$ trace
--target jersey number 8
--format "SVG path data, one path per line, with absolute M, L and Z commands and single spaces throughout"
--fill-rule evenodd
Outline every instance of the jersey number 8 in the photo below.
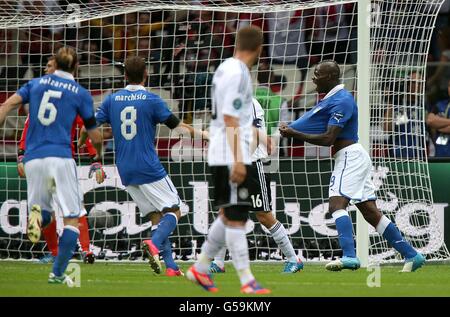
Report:
M 39 107 L 38 114 L 38 119 L 41 123 L 42 125 L 47 126 L 51 124 L 55 121 L 57 113 L 57 109 L 53 103 L 49 102 L 49 99 L 52 98 L 60 99 L 62 95 L 62 91 L 60 91 L 49 90 L 44 93 Z
M 121 133 L 123 137 L 127 140 L 132 140 L 135 136 L 137 132 L 137 127 L 135 122 L 137 118 L 137 114 L 136 109 L 132 106 L 127 106 L 122 110 L 120 114 L 121 124 Z

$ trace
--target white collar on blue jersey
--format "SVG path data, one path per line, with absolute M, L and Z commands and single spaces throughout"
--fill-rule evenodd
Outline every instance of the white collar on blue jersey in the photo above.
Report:
M 146 88 L 144 86 L 140 85 L 130 85 L 132 84 L 125 86 L 125 89 L 131 91 L 146 90 Z
M 55 75 L 62 78 L 75 81 L 74 76 L 70 73 L 60 70 L 55 70 L 54 75 Z
M 327 93 L 323 99 L 326 99 L 330 97 L 336 93 L 340 90 L 344 89 L 344 84 L 340 84 L 336 86 L 331 90 Z

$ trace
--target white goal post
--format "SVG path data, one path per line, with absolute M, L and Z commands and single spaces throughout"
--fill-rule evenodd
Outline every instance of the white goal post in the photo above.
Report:
M 406 238 L 430 260 L 448 259 L 450 255 L 444 241 L 444 207 L 433 202 L 425 139 L 425 71 L 432 30 L 443 0 L 212 0 L 80 0 L 68 1 L 0 0 L 0 103 L 33 77 L 41 76 L 48 57 L 64 44 L 75 48 L 80 58 L 80 66 L 76 79 L 92 93 L 96 108 L 107 94 L 124 87 L 123 62 L 128 55 L 139 55 L 146 59 L 150 76 L 146 87 L 166 100 L 171 110 L 183 120 L 198 127 L 208 128 L 210 114 L 209 92 L 213 73 L 218 64 L 233 53 L 236 30 L 245 25 L 253 24 L 263 28 L 265 40 L 263 54 L 252 72 L 257 97 L 262 98 L 269 127 L 276 129 L 279 123 L 294 120 L 318 101 L 311 78 L 315 65 L 322 59 L 335 59 L 341 67 L 343 84 L 355 95 L 359 109 L 359 141 L 371 155 L 373 162 L 373 179 L 377 189 L 377 205 L 385 215 L 395 222 Z M 271 165 L 272 211 L 285 226 L 299 256 L 306 261 L 325 261 L 341 256 L 336 230 L 328 209 L 328 188 L 333 162 L 331 149 L 300 143 L 282 141 Z M 141 218 L 136 206 L 124 190 L 113 162 L 115 154 L 112 139 L 107 139 L 105 164 L 108 177 L 105 184 L 99 185 L 87 177 L 86 152 L 75 154 L 90 226 L 91 248 L 99 259 L 133 260 L 140 259 L 139 242 L 148 235 L 151 224 L 147 218 Z M 161 125 L 157 130 L 157 150 L 184 202 L 182 209 L 183 216 L 172 238 L 174 254 L 179 261 L 195 258 L 216 213 L 211 206 L 204 143 L 185 139 Z M 25 104 L 18 112 L 10 113 L 0 133 L 0 259 L 34 259 L 46 252 L 45 240 L 33 246 L 26 238 L 26 182 L 16 174 L 17 151 L 27 112 Z M 357 254 L 365 267 L 371 264 L 398 262 L 400 258 L 352 206 L 349 211 L 355 224 Z M 281 260 L 283 256 L 253 215 L 247 227 L 251 260 Z M 397 128 L 400 121 L 405 128 Z
M 372 5 L 370 0 L 363 0 L 358 2 L 358 35 L 357 58 L 358 62 L 357 67 L 357 91 L 358 117 L 358 129 L 359 141 L 366 151 L 370 152 L 370 132 L 367 128 L 370 124 L 370 65 L 370 25 L 372 22 Z M 361 213 L 357 213 L 356 220 L 356 253 L 361 262 L 361 267 L 367 267 L 369 259 L 369 238 L 368 225 Z

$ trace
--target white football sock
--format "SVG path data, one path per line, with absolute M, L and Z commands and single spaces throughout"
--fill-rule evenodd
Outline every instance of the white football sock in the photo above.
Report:
M 198 258 L 197 262 L 193 265 L 198 272 L 204 273 L 208 272 L 211 261 L 214 257 L 225 245 L 225 226 L 221 218 L 219 216 L 213 223 L 208 234 L 207 239 L 203 244 L 201 249 L 201 253 Z
M 224 263 L 226 252 L 226 247 L 223 247 L 216 255 L 214 258 L 214 262 L 221 268 L 224 268 Z
M 383 215 L 376 227 L 376 231 L 381 235 L 383 235 L 385 230 L 389 225 L 391 223 L 390 219 Z
M 271 235 L 289 262 L 293 262 L 297 263 L 298 262 L 298 258 L 295 253 L 294 249 L 287 235 L 287 233 L 283 225 L 278 221 L 269 229 Z
M 245 227 L 226 227 L 225 235 L 226 237 L 226 244 L 231 255 L 233 264 L 238 274 L 240 279 L 241 285 L 244 285 L 254 280 L 254 277 L 251 272 L 249 258 L 248 245 L 245 231 Z

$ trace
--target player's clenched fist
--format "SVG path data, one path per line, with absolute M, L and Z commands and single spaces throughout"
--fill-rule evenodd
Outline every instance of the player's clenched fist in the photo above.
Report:
M 233 165 L 230 177 L 230 180 L 235 183 L 240 184 L 245 180 L 247 172 L 246 169 L 245 165 L 241 162 L 237 162 L 233 164 Z
M 281 123 L 279 127 L 280 134 L 284 137 L 288 137 L 292 136 L 292 134 L 293 130 L 285 123 Z
M 96 161 L 91 164 L 91 165 L 88 177 L 91 178 L 95 173 L 95 178 L 98 184 L 104 183 L 103 182 L 106 177 L 106 175 L 104 171 L 101 163 L 97 161 Z

